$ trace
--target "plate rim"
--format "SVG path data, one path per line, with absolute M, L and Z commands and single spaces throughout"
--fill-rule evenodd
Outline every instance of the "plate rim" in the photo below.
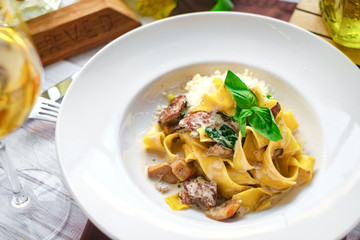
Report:
M 277 19 L 261 15 L 255 14 L 236 12 L 224 12 L 218 13 L 202 12 L 199 13 L 191 13 L 174 16 L 166 19 L 161 20 L 145 25 L 126 33 L 115 40 L 108 44 L 94 55 L 82 68 L 77 78 L 74 83 L 78 81 L 77 79 L 81 79 L 84 69 L 87 69 L 87 66 L 107 49 L 112 47 L 116 42 L 121 41 L 121 39 L 126 38 L 135 34 L 139 31 L 143 31 L 144 28 L 149 28 L 155 26 L 155 27 L 166 22 L 176 21 L 182 18 L 205 15 L 205 16 L 212 15 L 239 15 L 247 17 L 253 17 L 278 22 L 281 24 L 289 25 L 292 27 L 297 29 L 310 36 L 317 37 L 306 30 L 291 24 L 282 20 Z M 56 127 L 56 141 L 57 153 L 62 172 L 65 180 L 69 189 L 74 197 L 78 203 L 81 202 L 74 190 L 71 186 L 70 180 L 65 173 L 65 169 L 61 157 L 61 153 L 57 150 L 59 150 L 59 146 L 58 142 L 59 132 L 61 121 L 61 114 L 62 110 L 60 110 L 60 121 L 57 122 Z M 110 231 L 100 223 L 96 221 L 96 218 L 89 213 L 82 204 L 78 204 L 78 205 L 90 220 L 102 231 L 109 236 L 116 237 L 118 236 L 113 236 L 112 232 Z M 357 67 L 352 61 L 345 56 L 342 52 L 326 41 L 320 38 L 316 38 L 322 41 L 322 43 L 327 45 L 331 47 L 339 53 L 346 57 L 355 67 Z M 73 84 L 69 87 L 69 92 L 72 92 Z M 66 94 L 63 101 L 66 101 Z M 357 220 L 360 221 L 360 215 Z M 353 224 L 355 227 L 356 223 Z

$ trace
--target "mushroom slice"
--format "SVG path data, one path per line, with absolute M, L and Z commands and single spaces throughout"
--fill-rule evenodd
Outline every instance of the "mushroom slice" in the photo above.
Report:
M 230 218 L 235 215 L 235 214 L 241 205 L 242 201 L 237 199 L 231 199 L 222 204 L 222 205 L 211 208 L 209 210 L 205 211 L 206 216 L 212 219 L 219 221 L 224 220 Z

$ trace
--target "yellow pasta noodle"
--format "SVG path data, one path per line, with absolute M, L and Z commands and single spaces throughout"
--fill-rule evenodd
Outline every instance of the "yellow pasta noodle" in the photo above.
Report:
M 262 188 L 253 188 L 251 189 L 250 189 L 234 195 L 232 198 L 242 200 L 242 206 L 249 208 L 250 211 L 255 211 L 259 207 L 262 202 L 274 195 L 274 194 L 267 191 Z
M 221 157 L 213 156 L 204 156 L 205 151 L 204 148 L 199 146 L 196 139 L 193 138 L 187 133 L 181 135 L 182 139 L 192 148 L 194 153 L 198 160 L 201 167 L 205 173 L 209 180 L 215 181 L 218 185 L 220 191 L 224 197 L 229 198 L 236 193 L 251 188 L 250 186 L 239 185 L 232 181 L 227 172 L 224 162 Z
M 178 193 L 174 194 L 166 198 L 165 199 L 165 200 L 173 210 L 182 210 L 190 208 L 190 206 L 185 204 L 183 204 L 180 202 L 178 194 L 176 194 Z
M 236 83 L 236 77 L 232 77 L 229 84 L 226 79 L 228 75 L 217 73 L 211 77 L 202 77 L 198 74 L 186 85 L 187 92 L 174 98 L 175 102 L 179 98 L 186 99 L 188 105 L 180 107 L 174 102 L 161 113 L 159 119 L 172 119 L 167 123 L 159 120 L 159 124 L 151 129 L 144 137 L 145 149 L 165 152 L 167 157 L 162 164 L 149 168 L 149 176 L 157 176 L 170 184 L 181 183 L 179 192 L 164 199 L 173 210 L 182 210 L 191 207 L 196 207 L 206 211 L 206 215 L 216 220 L 222 220 L 236 215 L 241 216 L 247 213 L 260 211 L 272 207 L 273 203 L 287 192 L 296 186 L 310 182 L 314 171 L 315 159 L 311 156 L 304 153 L 302 147 L 293 134 L 298 131 L 299 124 L 291 110 L 285 109 L 283 105 L 273 98 L 268 99 L 266 88 L 246 70 L 243 74 L 236 74 L 246 81 L 246 88 L 243 84 Z M 251 105 L 247 108 L 237 102 L 244 98 L 248 98 Z M 223 210 L 227 207 L 235 208 L 236 211 Z M 271 138 L 271 134 L 276 134 L 277 139 Z M 228 217 L 223 213 L 232 212 Z M 258 126 L 264 126 L 265 132 Z M 244 128 L 240 131 L 241 123 Z
M 213 78 L 213 82 L 216 88 L 216 92 L 213 94 L 204 93 L 203 98 L 199 106 L 194 107 L 191 112 L 200 111 L 205 111 L 210 112 L 214 110 L 215 109 L 217 109 L 217 111 L 222 112 L 227 115 L 232 117 L 235 113 L 235 102 L 228 89 L 226 89 L 222 80 L 218 78 Z
M 173 162 L 175 157 L 176 157 L 176 153 L 173 153 L 172 151 L 173 141 L 177 138 L 179 137 L 179 133 L 174 133 L 169 135 L 164 138 L 164 142 L 163 144 L 166 150 L 170 164 L 171 163 Z
M 234 164 L 234 168 L 238 170 L 245 171 L 249 170 L 254 169 L 254 166 L 251 165 L 245 155 L 242 145 L 241 138 L 242 138 L 240 133 L 239 135 L 239 139 L 236 143 L 234 151 L 234 156 L 233 160 Z
M 286 110 L 288 111 L 285 111 L 283 115 L 284 121 L 288 128 L 293 131 L 294 130 L 298 128 L 299 126 L 299 124 L 293 114 L 291 110 Z
M 165 151 L 165 149 L 163 145 L 163 143 L 165 136 L 164 132 L 160 131 L 160 130 L 159 126 L 156 126 L 152 128 L 149 133 L 144 136 L 144 144 L 146 149 L 152 150 Z

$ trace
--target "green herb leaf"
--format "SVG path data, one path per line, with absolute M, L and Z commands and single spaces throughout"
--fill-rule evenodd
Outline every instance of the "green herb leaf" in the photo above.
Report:
M 267 107 L 251 107 L 252 115 L 248 116 L 248 121 L 252 128 L 260 134 L 272 141 L 277 141 L 282 139 L 282 136 L 278 127 L 276 124 L 270 109 Z
M 235 119 L 240 122 L 240 129 L 242 136 L 245 136 L 246 124 L 246 118 L 252 128 L 260 134 L 272 141 L 277 141 L 283 138 L 282 137 L 279 129 L 276 124 L 270 109 L 267 107 L 257 107 L 258 103 L 258 100 L 256 96 L 252 91 L 248 89 L 247 85 L 235 74 L 229 70 L 227 73 L 225 80 L 225 85 L 229 90 L 233 97 L 236 103 L 236 108 Z
M 225 147 L 230 149 L 234 149 L 236 141 L 238 140 L 238 136 L 237 132 L 230 127 L 226 124 L 222 124 L 220 128 L 211 128 L 207 127 L 206 126 L 205 131 L 210 138 L 221 144 Z
M 217 2 L 215 6 L 210 10 L 213 11 L 229 11 L 233 10 L 234 5 L 233 4 L 231 1 L 232 0 L 217 0 Z
M 254 93 L 252 91 L 248 90 L 239 90 L 231 93 L 236 103 L 236 105 L 242 109 L 248 109 L 254 106 L 257 106 L 258 104 L 258 100 Z
M 248 89 L 247 85 L 243 82 L 242 81 L 236 74 L 229 70 L 228 71 L 225 80 L 225 84 L 227 88 L 231 91 L 244 90 L 248 90 Z
M 181 111 L 179 118 L 178 116 L 178 119 L 179 121 L 183 119 L 187 114 L 188 111 L 186 107 Z
M 255 94 L 250 90 L 249 90 L 247 86 L 239 77 L 229 70 L 227 73 L 224 83 L 225 85 L 232 95 L 236 103 L 236 105 L 242 109 L 248 109 L 252 107 L 253 106 L 257 106 L 258 104 L 258 100 Z
M 252 116 L 253 114 L 253 112 L 249 109 L 243 109 L 239 111 L 239 109 L 237 106 L 236 116 L 235 114 L 235 119 L 239 121 L 240 125 L 240 130 L 243 137 L 245 137 L 246 125 L 246 118 Z

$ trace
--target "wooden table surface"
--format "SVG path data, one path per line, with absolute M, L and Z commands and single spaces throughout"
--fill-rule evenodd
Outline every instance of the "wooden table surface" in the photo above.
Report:
M 322 19 L 318 0 L 301 0 L 298 4 L 296 8 L 289 21 L 291 23 L 298 26 L 303 28 L 309 31 L 332 44 L 336 47 L 346 55 L 356 64 L 360 67 L 360 49 L 353 49 L 342 46 L 333 42 L 324 24 Z
M 62 175 L 58 162 L 55 144 L 55 123 L 47 122 L 36 120 L 29 120 L 21 128 L 6 139 L 8 145 L 8 149 L 14 160 L 15 168 L 35 168 L 44 169 L 60 176 Z M 307 0 L 302 0 L 296 9 L 296 4 L 273 0 L 254 1 L 234 0 L 236 11 L 245 11 L 274 16 L 293 23 L 311 31 L 317 34 L 319 22 L 318 20 L 313 24 L 311 18 L 301 16 L 312 11 L 303 6 L 314 5 L 315 1 Z M 70 215 L 62 231 L 57 235 L 55 239 L 107 239 L 107 237 L 97 230 L 97 228 L 89 222 L 87 217 L 83 213 L 81 209 L 74 200 L 72 200 Z M 104 46 L 102 45 L 76 55 L 49 65 L 45 67 L 46 79 L 41 87 L 44 90 L 57 83 L 63 79 L 76 72 L 99 50 Z M 352 233 L 347 236 L 349 240 L 360 239 L 359 226 Z M 76 1 L 74 0 L 63 0 L 63 6 L 68 5 Z M 327 38 L 322 29 L 317 36 Z M 312 28 L 308 29 L 308 26 L 315 26 L 315 29 Z M 308 22 L 304 25 L 302 19 Z M 0 232 L 2 231 L 0 225 Z

